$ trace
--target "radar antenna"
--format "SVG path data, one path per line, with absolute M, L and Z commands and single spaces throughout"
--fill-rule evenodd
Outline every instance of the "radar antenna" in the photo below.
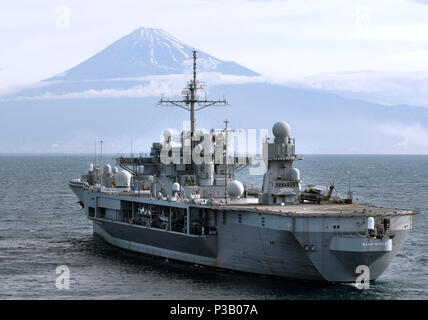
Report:
M 195 112 L 208 107 L 215 105 L 228 105 L 228 103 L 223 97 L 223 100 L 207 100 L 207 97 L 203 100 L 199 100 L 197 94 L 198 89 L 204 89 L 206 85 L 202 82 L 199 82 L 196 77 L 197 73 L 196 72 L 196 50 L 193 51 L 193 79 L 189 81 L 186 87 L 182 92 L 183 96 L 183 100 L 173 100 L 160 98 L 159 105 L 174 105 L 184 109 L 190 112 L 191 132 L 191 136 L 193 136 L 195 129 Z M 196 103 L 198 106 L 194 107 Z

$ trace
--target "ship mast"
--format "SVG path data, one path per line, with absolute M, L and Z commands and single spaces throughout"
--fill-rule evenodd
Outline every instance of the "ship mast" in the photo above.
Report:
M 197 58 L 196 55 L 196 49 L 193 52 L 193 79 L 189 81 L 186 87 L 182 92 L 183 96 L 183 100 L 174 100 L 166 99 L 166 100 L 162 98 L 159 102 L 160 105 L 174 105 L 184 109 L 190 112 L 191 136 L 193 136 L 195 131 L 195 112 L 208 107 L 215 105 L 228 105 L 227 101 L 223 98 L 223 100 L 207 100 L 206 98 L 203 100 L 199 100 L 197 94 L 198 89 L 204 89 L 204 83 L 202 83 L 197 80 L 196 63 Z

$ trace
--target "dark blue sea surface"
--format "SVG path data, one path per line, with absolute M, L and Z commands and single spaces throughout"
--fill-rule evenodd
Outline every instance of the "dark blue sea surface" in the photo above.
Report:
M 77 202 L 77 198 L 68 187 L 68 180 L 84 173 L 92 159 L 90 155 L 0 155 L 0 299 L 428 299 L 428 241 L 427 237 L 428 187 L 428 156 L 394 155 L 309 155 L 294 165 L 301 170 L 303 183 L 327 184 L 333 179 L 336 187 L 344 196 L 348 189 L 349 176 L 347 171 L 352 171 L 352 187 L 355 199 L 362 202 L 395 208 L 408 208 L 422 211 L 416 217 L 413 231 L 402 249 L 382 276 L 365 290 L 360 290 L 352 285 L 334 285 L 293 281 L 258 277 L 229 272 L 223 272 L 146 256 L 114 248 L 92 234 L 92 227 Z M 56 266 L 67 265 L 70 271 L 70 290 L 60 290 L 55 287 Z M 239 178 L 247 183 L 261 184 L 261 176 L 251 176 L 244 170 Z M 104 157 L 113 164 L 113 158 Z

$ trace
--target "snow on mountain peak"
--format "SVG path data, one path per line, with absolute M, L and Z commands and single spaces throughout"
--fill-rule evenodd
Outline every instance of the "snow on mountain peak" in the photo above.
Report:
M 116 41 L 106 48 L 89 59 L 75 67 L 63 73 L 62 77 L 57 76 L 47 80 L 60 80 L 64 81 L 71 80 L 75 81 L 93 79 L 103 79 L 137 77 L 151 75 L 180 74 L 189 73 L 192 67 L 192 51 L 196 49 L 187 45 L 161 29 L 140 27 L 124 37 Z M 198 51 L 198 71 L 203 72 L 216 72 L 229 75 L 248 76 L 257 76 L 260 75 L 234 62 L 223 61 L 212 56 L 202 51 Z

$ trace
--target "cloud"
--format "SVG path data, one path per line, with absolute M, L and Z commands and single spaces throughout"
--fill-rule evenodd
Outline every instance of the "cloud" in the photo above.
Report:
M 6 97 L 0 101 L 37 100 L 70 99 L 110 98 L 132 98 L 155 97 L 162 97 L 160 96 L 170 97 L 181 93 L 184 85 L 189 78 L 189 75 L 178 74 L 176 75 L 171 75 L 149 76 L 133 78 L 127 78 L 105 79 L 99 82 L 123 81 L 148 82 L 148 85 L 136 85 L 126 89 L 109 88 L 94 90 L 96 89 L 90 89 L 82 91 L 76 91 L 63 94 L 57 94 L 53 92 L 54 87 L 49 88 L 49 84 L 53 86 L 57 84 L 72 83 L 74 81 L 46 81 L 37 85 L 22 87 L 18 87 L 4 91 L 3 95 L 15 93 L 22 89 L 33 87 L 46 87 L 46 92 L 37 96 L 17 96 L 8 98 Z M 199 73 L 199 80 L 205 82 L 210 86 L 233 84 L 239 84 L 270 81 L 269 79 L 261 76 L 254 77 L 248 76 L 240 76 L 226 75 L 214 72 L 209 72 L 205 73 Z M 84 82 L 90 83 L 95 81 L 89 80 Z M 2 93 L 0 90 L 0 97 Z
M 409 153 L 428 154 L 428 130 L 419 124 L 406 125 L 397 123 L 386 123 L 384 124 L 379 124 L 375 127 L 379 132 L 395 139 L 395 144 L 392 146 L 394 151 L 398 153 Z
M 27 89 L 41 88 L 49 85 L 49 83 L 43 82 L 37 82 L 37 83 L 21 85 L 16 85 L 0 87 L 0 97 L 6 97 L 10 95 L 15 94 L 22 90 Z
M 424 23 L 409 25 L 399 25 L 377 26 L 369 26 L 352 34 L 352 37 L 358 38 L 360 40 L 369 40 L 387 42 L 401 41 L 408 42 L 422 42 L 427 38 L 428 34 L 428 24 Z
M 285 83 L 290 86 L 330 91 L 348 97 L 357 98 L 378 103 L 389 105 L 406 104 L 411 105 L 428 106 L 428 71 L 405 72 L 379 71 L 349 71 L 351 72 L 327 73 L 298 79 Z

